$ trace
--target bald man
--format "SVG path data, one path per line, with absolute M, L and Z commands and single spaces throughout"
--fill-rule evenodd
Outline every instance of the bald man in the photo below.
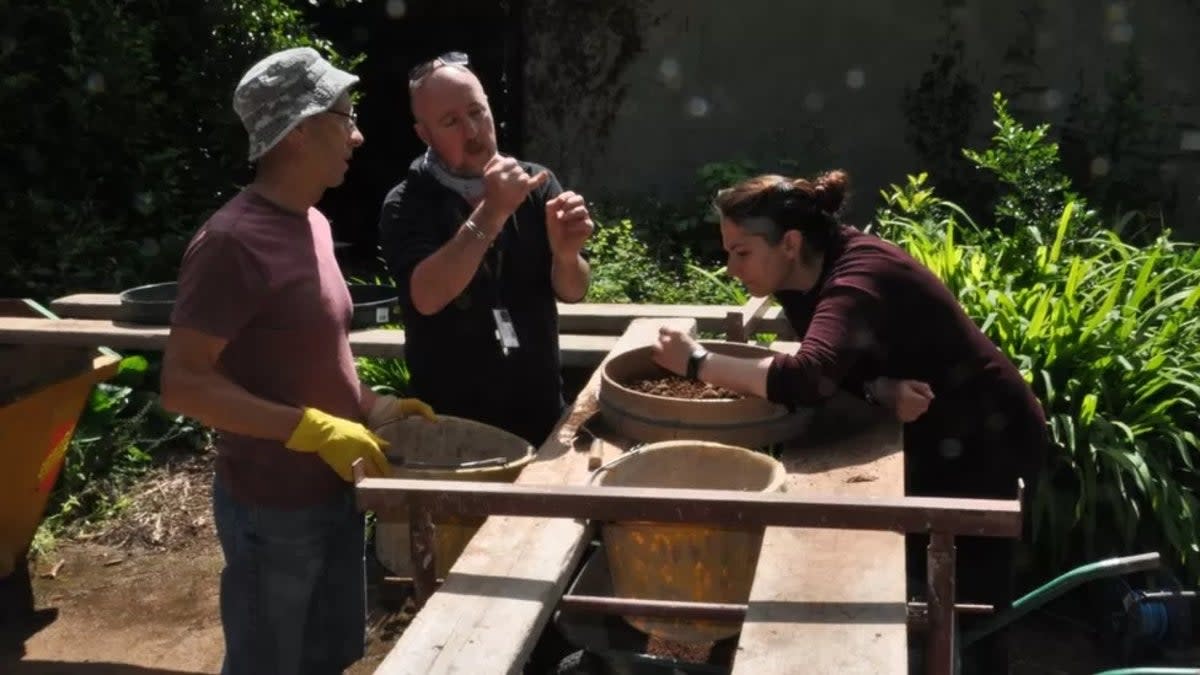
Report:
M 413 161 L 404 179 L 385 198 L 380 217 L 381 250 L 397 285 L 406 333 L 406 353 L 413 392 L 442 414 L 466 417 L 516 433 L 536 446 L 544 441 L 563 411 L 556 300 L 577 303 L 587 292 L 591 270 L 580 252 L 594 229 L 584 198 L 562 189 L 550 170 L 498 153 L 494 121 L 482 84 L 469 68 L 465 54 L 451 53 L 415 67 L 408 78 L 415 132 L 428 147 L 424 154 Z

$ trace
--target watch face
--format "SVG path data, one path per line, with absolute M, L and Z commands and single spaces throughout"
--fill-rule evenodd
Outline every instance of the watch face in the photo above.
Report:
M 699 368 L 701 363 L 709 353 L 704 348 L 700 347 L 693 351 L 688 359 L 686 376 L 690 379 L 697 379 Z

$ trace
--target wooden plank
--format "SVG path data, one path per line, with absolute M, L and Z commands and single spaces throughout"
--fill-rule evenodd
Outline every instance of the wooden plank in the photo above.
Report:
M 727 340 L 738 342 L 749 342 L 759 330 L 764 314 L 771 306 L 772 299 L 769 295 L 762 297 L 752 298 L 741 308 L 727 312 L 725 323 L 725 332 Z
M 766 530 L 733 669 L 735 675 L 795 672 L 886 675 L 907 673 L 904 538 L 899 533 L 846 530 L 771 527 Z M 847 399 L 839 399 L 823 410 L 809 434 L 785 453 L 782 459 L 789 472 L 787 491 L 804 495 L 900 497 L 904 495 L 902 442 L 899 424 L 883 417 L 879 412 Z
M 560 360 L 563 367 L 595 367 L 618 343 L 618 336 L 600 335 L 560 334 Z M 393 329 L 368 329 L 351 332 L 350 339 L 352 352 L 357 356 L 380 358 L 402 358 L 404 354 L 404 331 Z
M 2 317 L 0 321 L 0 344 L 37 344 L 67 346 L 105 346 L 113 348 L 152 351 L 161 351 L 165 345 L 168 332 L 168 327 L 149 327 L 126 324 L 116 325 L 112 321 L 81 319 L 54 319 L 11 317 Z
M 160 351 L 165 348 L 169 328 L 162 326 L 146 326 L 95 319 L 49 319 L 18 317 L 0 317 L 0 344 L 28 344 L 70 346 L 105 346 L 113 348 L 146 351 Z M 560 357 L 565 367 L 589 367 L 599 363 L 617 343 L 618 338 L 614 336 L 565 334 L 560 336 Z M 351 350 L 355 355 L 382 358 L 403 358 L 405 337 L 403 330 L 369 329 L 350 333 Z
M 698 331 L 724 333 L 727 313 L 738 307 L 726 305 L 648 304 L 627 304 L 587 303 L 567 304 L 559 303 L 560 329 L 583 333 L 620 333 L 629 322 L 638 318 L 673 318 L 696 319 Z M 776 333 L 781 336 L 792 336 L 792 330 L 778 306 L 766 309 L 759 326 L 760 331 Z
M 772 342 L 769 347 L 773 350 L 789 354 L 795 354 L 800 350 L 801 343 L 797 341 L 781 341 Z
M 1018 500 L 829 494 L 804 490 L 764 493 L 744 490 L 572 485 L 537 485 L 408 478 L 366 478 L 356 483 L 358 505 L 383 517 L 407 518 L 413 502 L 437 516 L 466 517 L 497 515 L 580 518 L 609 522 L 649 520 L 666 523 L 705 523 L 715 525 L 762 525 L 786 528 L 834 528 L 872 531 L 939 532 L 946 534 L 1016 538 L 1021 531 L 1021 509 Z
M 569 333 L 620 335 L 632 320 L 639 318 L 671 318 L 696 319 L 698 330 L 708 332 L 724 332 L 727 314 L 741 307 L 727 305 L 642 304 L 606 303 L 558 303 L 560 331 Z M 117 294 L 84 293 L 61 297 L 49 303 L 51 310 L 59 316 L 66 318 L 109 320 L 119 321 L 125 318 Z M 766 332 L 772 332 L 785 337 L 793 334 L 778 305 L 765 308 L 757 329 Z
M 51 301 L 50 306 L 51 311 L 62 318 L 69 318 L 107 320 L 116 320 L 124 318 L 121 313 L 121 306 L 118 294 L 93 293 L 82 293 L 62 297 Z
M 489 517 L 451 569 L 446 581 L 411 622 L 375 673 L 384 675 L 520 673 L 586 547 L 588 529 L 584 521 L 519 517 Z M 523 471 L 516 482 L 533 485 L 580 485 L 588 480 L 589 437 L 576 431 L 596 414 L 599 367 L 541 449 L 536 460 Z M 650 343 L 663 323 L 694 333 L 695 320 L 633 320 L 609 356 Z M 603 454 L 613 459 L 625 448 L 605 443 Z

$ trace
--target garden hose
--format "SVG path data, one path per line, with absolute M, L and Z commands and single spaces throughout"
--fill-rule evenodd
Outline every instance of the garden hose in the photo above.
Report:
M 1131 667 L 1102 671 L 1094 675 L 1200 675 L 1200 668 L 1160 667 Z
M 961 644 L 964 649 L 985 636 L 1002 628 L 1088 581 L 1140 571 L 1156 569 L 1160 566 L 1160 555 L 1155 552 L 1125 557 L 1106 559 L 1074 568 L 1030 592 L 1013 602 L 1011 608 L 999 613 L 962 637 Z M 1190 670 L 1185 672 L 1193 674 L 1198 671 Z

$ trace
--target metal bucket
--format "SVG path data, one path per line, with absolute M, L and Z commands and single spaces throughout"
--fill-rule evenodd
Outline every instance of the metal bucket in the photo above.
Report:
M 122 291 L 119 295 L 121 310 L 121 319 L 133 323 L 155 325 L 168 325 L 178 290 L 178 282 L 167 282 L 140 286 Z
M 373 431 L 391 444 L 388 453 L 393 477 L 434 480 L 513 482 L 534 456 L 534 449 L 525 439 L 495 427 L 466 419 L 442 415 L 436 423 L 419 418 L 396 419 L 379 425 Z M 434 521 L 435 534 L 436 575 L 442 579 L 486 519 L 440 517 Z M 412 577 L 408 519 L 377 522 L 375 543 L 377 559 L 397 576 Z
M 765 528 L 632 522 L 612 522 L 600 526 L 616 597 L 642 599 L 745 604 L 748 600 Z M 780 462 L 764 454 L 736 446 L 696 441 L 668 441 L 650 444 L 626 454 L 598 470 L 593 482 L 603 486 L 739 490 L 753 492 L 782 491 L 787 472 Z M 629 617 L 624 620 L 645 633 L 680 642 L 712 642 L 739 633 L 741 624 L 703 620 Z

